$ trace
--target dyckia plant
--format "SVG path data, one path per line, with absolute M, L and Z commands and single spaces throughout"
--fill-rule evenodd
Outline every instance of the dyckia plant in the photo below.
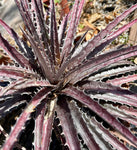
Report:
M 87 42 L 82 42 L 86 33 L 77 41 L 75 39 L 76 31 L 79 21 L 82 8 L 84 4 L 84 0 L 76 0 L 70 13 L 63 18 L 60 25 L 57 24 L 55 12 L 54 1 L 50 0 L 50 6 L 49 10 L 45 11 L 40 0 L 15 0 L 25 25 L 25 30 L 22 29 L 23 38 L 19 37 L 16 32 L 1 20 L 0 23 L 13 38 L 16 44 L 16 48 L 9 44 L 7 40 L 0 34 L 0 47 L 13 59 L 14 65 L 0 65 L 0 77 L 3 82 L 7 82 L 6 86 L 0 88 L 0 112 L 1 150 L 16 149 L 28 149 L 45 150 L 57 147 L 56 143 L 60 143 L 64 149 L 76 150 L 80 150 L 84 148 L 91 150 L 100 150 L 98 149 L 108 150 L 112 149 L 125 150 L 129 148 L 127 144 L 137 148 L 137 138 L 131 131 L 131 126 L 137 125 L 137 94 L 130 91 L 129 87 L 121 86 L 125 83 L 133 81 L 137 79 L 136 71 L 137 66 L 126 59 L 137 54 L 137 46 L 127 47 L 116 47 L 107 51 L 103 49 L 118 36 L 133 25 L 137 20 L 137 18 L 117 30 L 113 31 L 111 30 L 129 14 L 137 8 L 137 4 L 133 6 L 119 16 L 97 35 L 92 39 Z M 54 143 L 57 139 L 59 142 Z

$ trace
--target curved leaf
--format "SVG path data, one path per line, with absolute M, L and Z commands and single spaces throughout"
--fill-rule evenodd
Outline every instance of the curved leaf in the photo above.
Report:
M 74 98 L 84 104 L 97 114 L 111 125 L 112 125 L 112 127 L 119 131 L 123 136 L 124 136 L 132 143 L 136 146 L 137 146 L 137 138 L 133 135 L 132 134 L 128 129 L 121 124 L 120 123 L 116 118 L 109 113 L 108 113 L 106 109 L 102 108 L 97 102 L 93 100 L 88 96 L 83 93 L 83 91 L 81 91 L 73 87 L 70 87 L 65 89 L 64 88 L 63 93 L 64 93 L 73 98 Z

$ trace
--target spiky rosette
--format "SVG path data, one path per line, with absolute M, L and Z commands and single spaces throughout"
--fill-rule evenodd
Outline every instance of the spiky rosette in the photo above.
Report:
M 74 45 L 75 36 L 80 17 L 81 12 L 84 4 L 84 0 L 76 0 L 70 13 L 64 17 L 58 29 L 56 19 L 54 1 L 50 0 L 50 8 L 46 12 L 40 0 L 15 0 L 25 25 L 25 30 L 21 28 L 24 38 L 18 36 L 17 33 L 1 20 L 0 23 L 12 37 L 15 40 L 16 48 L 10 45 L 8 41 L 0 34 L 0 45 L 5 51 L 14 61 L 14 65 L 0 65 L 0 76 L 3 82 L 9 82 L 5 87 L 1 87 L 0 92 L 0 119 L 1 141 L 1 149 L 6 150 L 15 148 L 22 149 L 30 149 L 43 150 L 52 149 L 55 138 L 60 141 L 62 146 L 71 150 L 79 150 L 86 146 L 90 150 L 95 150 L 102 149 L 107 150 L 114 149 L 125 150 L 129 148 L 125 146 L 129 144 L 137 148 L 137 139 L 130 130 L 131 126 L 137 125 L 137 94 L 130 91 L 129 87 L 125 89 L 121 86 L 125 83 L 133 81 L 137 79 L 136 71 L 137 66 L 126 59 L 131 57 L 137 55 L 137 46 L 127 47 L 117 47 L 106 52 L 102 50 L 117 37 L 126 30 L 136 23 L 137 19 L 130 22 L 112 33 L 112 29 L 127 16 L 137 8 L 137 4 L 133 6 L 119 16 L 97 35 L 92 39 L 84 43 L 83 39 L 86 33 Z

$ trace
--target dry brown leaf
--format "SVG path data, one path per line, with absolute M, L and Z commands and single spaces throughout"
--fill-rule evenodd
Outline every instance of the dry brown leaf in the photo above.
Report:
M 137 56 L 134 60 L 134 63 L 137 64 Z
M 114 17 L 109 15 L 106 15 L 105 18 L 105 20 L 107 24 L 114 19 Z
M 0 64 L 4 64 L 5 65 L 9 64 L 13 64 L 13 62 L 10 58 L 10 57 L 0 52 Z
M 87 33 L 85 39 L 86 37 L 86 41 L 90 40 L 92 37 L 91 33 L 89 32 Z
M 90 23 L 86 20 L 84 20 L 84 25 L 89 27 L 90 28 L 94 30 L 96 30 L 96 27 L 92 24 Z
M 68 14 L 70 10 L 69 9 L 68 1 L 66 0 L 61 0 L 60 4 L 62 9 L 61 12 L 61 19 L 64 15 L 65 17 L 65 14 Z
M 88 20 L 89 20 L 89 23 L 93 23 L 94 22 L 101 18 L 102 15 L 98 13 L 94 13 L 96 14 L 91 15 Z
M 97 35 L 98 34 L 98 30 L 97 29 L 94 31 L 94 35 Z

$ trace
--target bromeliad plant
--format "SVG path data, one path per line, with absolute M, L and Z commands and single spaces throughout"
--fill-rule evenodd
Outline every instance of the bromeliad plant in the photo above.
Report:
M 0 88 L 0 124 L 1 134 L 4 144 L 1 142 L 1 149 L 4 150 L 25 147 L 29 149 L 43 150 L 52 149 L 50 142 L 55 140 L 55 135 L 65 147 L 71 150 L 81 150 L 84 146 L 91 150 L 96 150 L 101 149 L 108 150 L 113 149 L 124 150 L 128 149 L 124 143 L 128 143 L 137 148 L 137 138 L 130 131 L 130 125 L 137 125 L 137 94 L 131 92 L 129 88 L 122 87 L 123 84 L 137 79 L 136 71 L 137 66 L 126 59 L 131 57 L 137 55 L 137 46 L 127 47 L 117 47 L 112 50 L 106 51 L 102 50 L 118 36 L 133 25 L 137 20 L 134 20 L 117 30 L 112 32 L 112 29 L 123 19 L 137 8 L 137 4 L 133 6 L 119 16 L 96 36 L 87 42 L 83 42 L 86 32 L 81 39 L 74 43 L 76 31 L 79 21 L 82 8 L 84 4 L 84 0 L 76 0 L 70 13 L 64 17 L 59 26 L 59 30 L 56 22 L 54 2 L 53 0 L 50 1 L 50 8 L 46 13 L 40 0 L 15 0 L 24 21 L 25 26 L 25 30 L 22 29 L 23 39 L 17 35 L 18 34 L 1 20 L 0 23 L 14 39 L 16 44 L 16 48 L 10 45 L 6 39 L 0 35 L 0 45 L 5 51 L 15 61 L 14 65 L 0 65 L 0 76 L 4 83 L 8 81 L 8 85 Z M 28 131 L 34 128 L 34 132 L 29 135 Z M 34 133 L 34 142 L 29 137 L 33 138 Z M 9 124 L 12 126 L 10 129 Z

